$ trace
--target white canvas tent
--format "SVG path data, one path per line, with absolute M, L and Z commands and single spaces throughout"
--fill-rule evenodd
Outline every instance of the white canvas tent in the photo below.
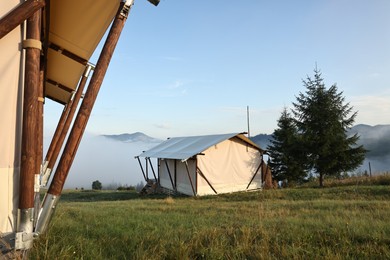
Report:
M 150 158 L 157 158 L 158 164 L 157 181 L 161 187 L 179 193 L 194 196 L 218 194 L 257 189 L 262 188 L 261 170 L 263 150 L 254 143 L 243 134 L 237 133 L 227 134 L 184 137 L 179 137 L 171 138 L 151 149 L 142 153 L 137 157 L 146 157 L 146 163 L 150 162 Z M 147 179 L 148 174 L 144 175 Z

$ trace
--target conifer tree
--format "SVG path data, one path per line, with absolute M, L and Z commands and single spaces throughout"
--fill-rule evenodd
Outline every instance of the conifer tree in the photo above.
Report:
M 272 171 L 273 179 L 280 181 L 287 180 L 287 183 L 294 182 L 301 182 L 306 175 L 304 168 L 304 162 L 302 156 L 302 150 L 300 146 L 299 137 L 295 123 L 295 122 L 285 107 L 278 121 L 278 127 L 273 133 L 270 146 L 268 146 L 268 151 L 271 158 L 270 166 Z
M 313 171 L 319 175 L 319 183 L 322 188 L 325 175 L 338 176 L 343 172 L 347 172 L 355 169 L 361 165 L 364 159 L 366 150 L 363 147 L 356 144 L 359 138 L 356 134 L 348 137 L 347 132 L 354 122 L 357 112 L 352 112 L 352 108 L 349 103 L 345 103 L 345 99 L 342 92 L 338 92 L 337 87 L 334 83 L 328 90 L 325 86 L 323 79 L 319 70 L 314 69 L 314 78 L 307 77 L 303 82 L 306 89 L 305 93 L 301 93 L 296 97 L 297 102 L 293 104 L 295 109 L 293 111 L 298 129 L 298 131 L 302 136 L 302 147 L 306 152 L 306 156 L 308 164 Z

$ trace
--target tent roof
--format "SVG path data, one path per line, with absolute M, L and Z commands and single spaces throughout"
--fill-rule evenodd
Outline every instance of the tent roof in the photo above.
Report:
M 177 137 L 171 138 L 165 141 L 151 149 L 146 151 L 139 155 L 141 157 L 162 158 L 169 159 L 175 159 L 186 160 L 196 155 L 201 153 L 206 150 L 206 149 L 223 141 L 236 137 L 240 139 L 261 151 L 261 148 L 244 135 L 240 133 L 231 133 L 229 134 L 209 135 L 201 136 Z
M 44 17 L 46 21 L 45 26 L 45 37 L 44 41 L 48 41 L 47 69 L 47 78 L 45 84 L 45 96 L 64 104 L 68 103 L 77 87 L 86 65 L 113 19 L 120 4 L 120 0 L 85 0 L 81 1 L 77 0 L 51 0 Z

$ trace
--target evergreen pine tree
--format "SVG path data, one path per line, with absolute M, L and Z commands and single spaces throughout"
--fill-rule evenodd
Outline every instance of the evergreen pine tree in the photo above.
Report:
M 273 133 L 270 146 L 268 146 L 268 151 L 271 158 L 270 166 L 272 171 L 273 179 L 280 181 L 286 180 L 289 182 L 301 182 L 304 178 L 306 174 L 304 170 L 304 164 L 301 156 L 302 152 L 300 145 L 299 138 L 294 120 L 288 112 L 286 107 L 284 108 L 278 121 L 278 128 Z
M 297 101 L 294 105 L 294 113 L 299 133 L 302 135 L 303 149 L 308 152 L 306 155 L 308 164 L 313 171 L 319 175 L 319 183 L 322 188 L 324 177 L 328 175 L 337 176 L 344 172 L 350 171 L 355 169 L 363 162 L 366 150 L 363 147 L 356 144 L 359 138 L 356 134 L 348 138 L 347 132 L 354 122 L 357 113 L 355 112 L 350 116 L 352 109 L 349 103 L 345 103 L 345 99 L 342 92 L 338 92 L 337 87 L 334 83 L 329 89 L 326 89 L 323 79 L 319 70 L 314 69 L 314 78 L 306 77 L 308 78 L 302 82 L 306 88 L 306 93 L 301 93 L 296 97 Z

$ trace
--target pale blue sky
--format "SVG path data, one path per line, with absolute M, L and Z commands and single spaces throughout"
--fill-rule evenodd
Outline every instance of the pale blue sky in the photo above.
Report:
M 217 0 L 209 1 L 162 0 L 158 7 L 151 6 L 146 0 L 136 0 L 125 27 L 103 84 L 86 130 L 95 134 L 111 134 L 130 133 L 140 131 L 151 136 L 163 139 L 167 137 L 224 133 L 247 131 L 246 106 L 250 107 L 251 134 L 272 133 L 284 106 L 290 107 L 298 93 L 304 91 L 302 80 L 307 75 L 312 75 L 316 62 L 328 86 L 336 82 L 339 89 L 358 113 L 356 123 L 375 124 L 390 124 L 390 0 L 330 0 L 264 1 L 260 0 L 228 1 Z M 48 100 L 46 116 L 48 128 L 55 128 L 62 106 Z

